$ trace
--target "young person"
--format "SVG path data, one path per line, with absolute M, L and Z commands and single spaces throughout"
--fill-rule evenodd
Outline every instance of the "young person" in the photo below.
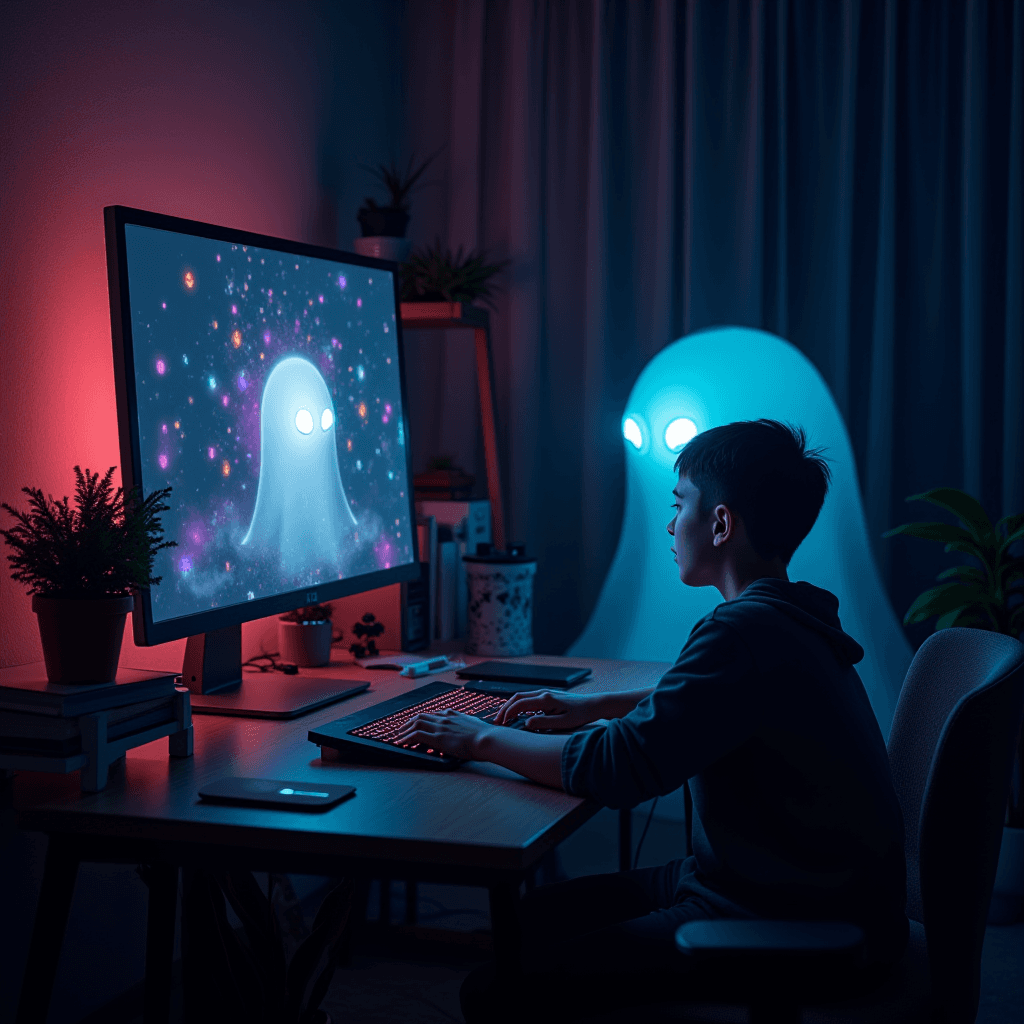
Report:
M 462 757 L 496 762 L 535 780 L 614 808 L 631 807 L 691 782 L 693 855 L 657 868 L 572 880 L 538 888 L 523 900 L 524 961 L 548 1007 L 590 991 L 602 1002 L 678 984 L 684 965 L 672 941 L 678 925 L 697 918 L 740 917 L 849 920 L 864 927 L 869 962 L 894 963 L 906 946 L 904 833 L 883 739 L 855 668 L 864 650 L 842 630 L 835 596 L 808 583 L 789 581 L 786 566 L 819 515 L 831 477 L 821 453 L 807 449 L 804 432 L 764 419 L 715 427 L 691 439 L 677 459 L 669 534 L 682 585 L 716 587 L 725 600 L 695 625 L 673 668 L 651 690 L 606 694 L 533 692 L 512 698 L 491 724 L 454 712 L 411 720 L 404 741 L 424 742 Z M 466 1020 L 497 1020 L 513 1012 L 509 991 L 478 973 L 462 987 Z M 526 731 L 504 728 L 522 713 L 530 713 Z

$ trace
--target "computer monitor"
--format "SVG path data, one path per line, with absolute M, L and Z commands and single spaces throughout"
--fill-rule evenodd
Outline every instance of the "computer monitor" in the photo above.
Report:
M 106 244 L 123 485 L 148 493 L 170 486 L 169 510 L 162 514 L 165 537 L 178 545 L 159 551 L 154 570 L 163 582 L 141 593 L 132 618 L 136 644 L 153 645 L 188 636 L 183 674 L 197 709 L 280 718 L 330 702 L 344 692 L 343 681 L 280 675 L 242 677 L 241 622 L 420 577 L 412 491 L 396 263 L 113 205 L 105 209 Z

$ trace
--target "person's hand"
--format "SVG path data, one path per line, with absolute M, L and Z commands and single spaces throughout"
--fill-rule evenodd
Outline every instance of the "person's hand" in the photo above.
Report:
M 587 724 L 605 716 L 603 694 L 577 694 L 561 692 L 557 694 L 544 690 L 515 694 L 498 711 L 493 722 L 499 725 L 510 725 L 522 714 L 530 715 L 525 722 L 525 727 L 528 731 L 569 730 Z
M 397 736 L 395 742 L 401 745 L 411 747 L 419 743 L 426 750 L 440 751 L 450 756 L 471 760 L 476 759 L 476 742 L 482 734 L 493 727 L 490 722 L 449 709 L 437 714 L 417 714 L 408 721 L 403 732 Z

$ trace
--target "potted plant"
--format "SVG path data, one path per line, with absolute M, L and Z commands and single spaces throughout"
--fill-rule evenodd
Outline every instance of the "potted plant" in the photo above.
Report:
M 906 501 L 926 501 L 954 515 L 959 523 L 927 522 L 904 524 L 886 532 L 885 537 L 901 535 L 944 543 L 946 551 L 968 555 L 969 564 L 954 566 L 938 574 L 938 585 L 922 593 L 911 605 L 903 619 L 906 625 L 936 617 L 936 629 L 958 626 L 992 630 L 1021 639 L 1024 626 L 1024 514 L 1009 515 L 993 525 L 979 502 L 964 491 L 952 488 L 941 488 L 908 497 Z M 1024 908 L 1024 728 L 1018 744 L 997 875 L 989 917 L 990 923 L 1007 923 L 1016 919 Z
M 160 517 L 171 488 L 155 491 L 142 501 L 137 490 L 126 493 L 112 484 L 113 466 L 102 478 L 75 465 L 76 482 L 74 507 L 67 496 L 57 501 L 36 488 L 24 487 L 30 509 L 24 513 L 5 503 L 0 504 L 17 522 L 12 528 L 0 531 L 13 553 L 8 555 L 12 578 L 27 585 L 38 621 L 48 681 L 63 684 L 109 683 L 115 680 L 126 615 L 134 606 L 133 591 L 159 584 L 160 578 L 152 574 L 156 551 L 176 545 L 164 540 Z
M 281 660 L 302 667 L 319 667 L 329 664 L 332 644 L 338 638 L 332 635 L 332 618 L 333 610 L 330 605 L 317 604 L 299 608 L 279 616 L 278 625 L 278 639 Z
M 506 267 L 510 261 L 504 260 L 497 263 L 488 263 L 485 251 L 472 251 L 464 255 L 462 247 L 453 255 L 450 249 L 444 248 L 438 238 L 433 246 L 414 251 L 401 268 L 401 298 L 403 302 L 428 302 L 471 303 L 480 300 L 493 308 L 491 293 L 492 278 Z
M 363 237 L 355 241 L 356 251 L 364 255 L 400 261 L 408 255 L 410 243 L 404 239 L 409 217 L 410 197 L 437 153 L 417 163 L 413 155 L 404 171 L 394 162 L 367 168 L 384 187 L 387 197 L 386 204 L 380 205 L 371 197 L 367 197 L 357 215 Z

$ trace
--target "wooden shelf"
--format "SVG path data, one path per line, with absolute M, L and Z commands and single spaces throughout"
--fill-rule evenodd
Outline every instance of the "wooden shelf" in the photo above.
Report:
M 488 310 L 466 304 L 441 302 L 425 303 L 401 303 L 400 311 L 403 327 L 411 329 L 441 329 L 478 328 L 489 329 L 489 315 Z
M 492 535 L 495 549 L 506 550 L 503 500 L 497 444 L 494 389 L 489 330 L 489 312 L 485 309 L 461 303 L 436 302 L 432 303 L 401 303 L 400 314 L 403 329 L 428 330 L 473 329 L 475 342 L 479 401 L 493 529 Z

